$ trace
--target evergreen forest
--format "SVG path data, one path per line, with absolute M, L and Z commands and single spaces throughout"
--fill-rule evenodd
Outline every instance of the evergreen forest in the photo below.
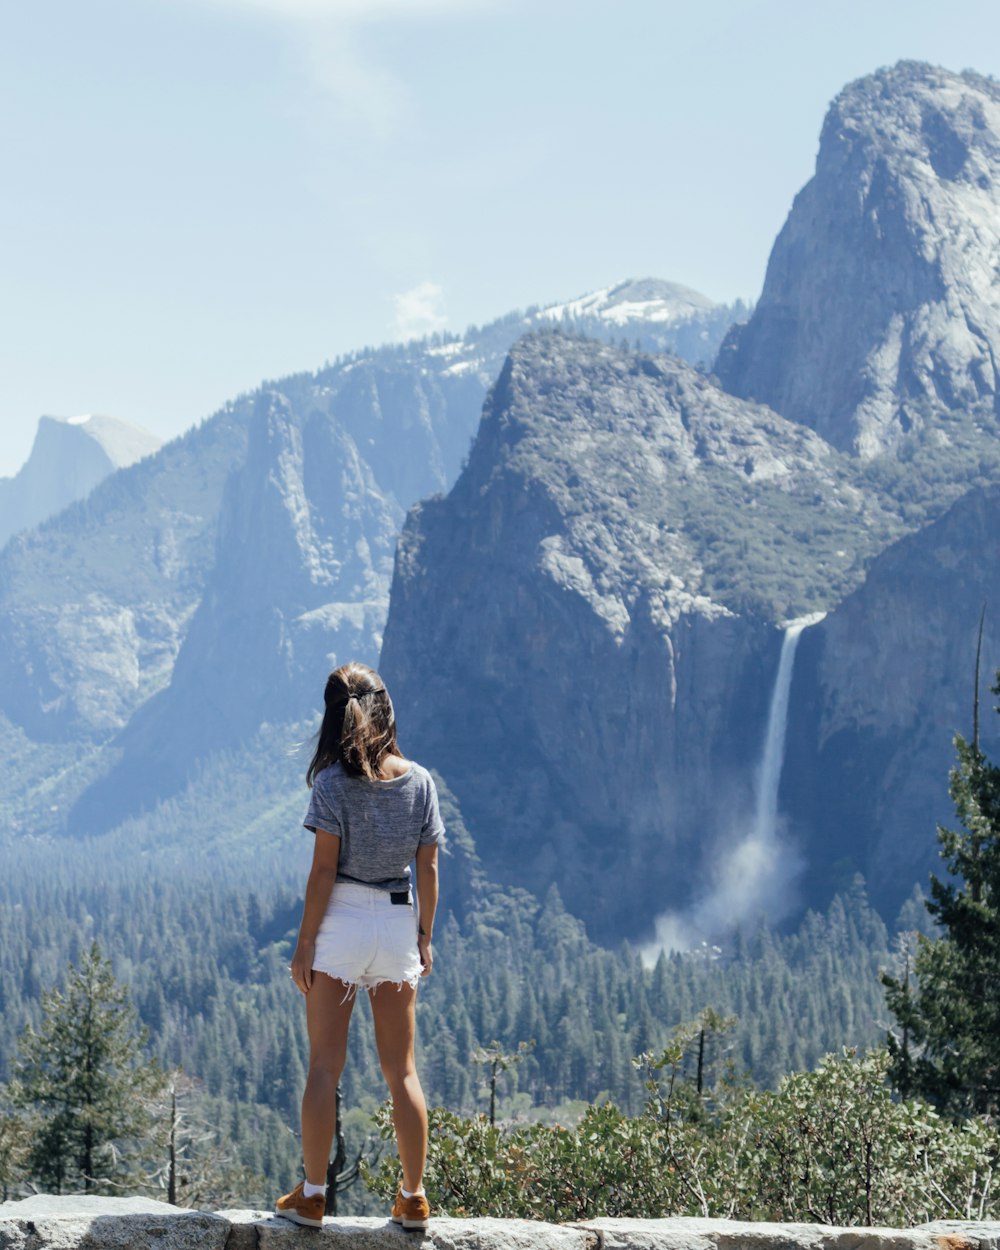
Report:
M 786 1072 L 813 1067 L 825 1052 L 842 1045 L 869 1046 L 885 1036 L 887 1017 L 879 973 L 897 966 L 892 937 L 868 903 L 860 880 L 824 914 L 808 913 L 795 932 L 779 935 L 763 927 L 718 946 L 659 958 L 651 968 L 627 944 L 614 951 L 597 946 L 564 907 L 554 886 L 543 903 L 527 893 L 494 888 L 475 881 L 463 916 L 445 911 L 435 930 L 435 972 L 422 986 L 418 1006 L 418 1060 L 429 1103 L 466 1116 L 486 1111 L 490 1100 L 480 1048 L 494 1043 L 507 1052 L 532 1042 L 521 1062 L 499 1075 L 497 1113 L 507 1121 L 574 1121 L 587 1105 L 611 1101 L 625 1113 L 639 1113 L 647 1096 L 633 1057 L 664 1047 L 676 1026 L 708 1008 L 737 1017 L 735 1029 L 710 1044 L 709 1065 L 734 1064 L 760 1086 L 773 1086 Z M 242 879 L 231 862 L 224 873 L 175 871 L 144 875 L 95 869 L 77 847 L 55 856 L 51 847 L 37 847 L 17 860 L 0 883 L 0 1080 L 8 1081 L 24 1029 L 40 1025 L 43 999 L 96 942 L 130 993 L 153 1055 L 164 1071 L 183 1074 L 195 1118 L 211 1127 L 201 1142 L 237 1181 L 237 1192 L 210 1190 L 201 1199 L 267 1207 L 298 1172 L 297 1110 L 307 1061 L 303 1005 L 287 974 L 302 901 L 297 891 L 246 859 Z M 373 1115 L 384 1096 L 368 1010 L 355 1011 L 343 1088 L 348 1154 L 374 1147 Z M 358 1184 L 344 1197 L 342 1209 L 366 1209 L 372 1198 Z M 903 928 L 927 923 L 923 908 L 914 900 L 900 917 Z M 163 1177 L 152 1160 L 147 1175 Z M 8 1176 L 7 1193 L 20 1192 Z

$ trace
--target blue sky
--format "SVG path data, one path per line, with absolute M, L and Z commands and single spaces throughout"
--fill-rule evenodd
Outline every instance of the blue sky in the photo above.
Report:
M 993 0 L 846 0 L 836 5 L 795 0 L 616 0 L 34 0 L 4 5 L 0 17 L 0 380 L 0 475 L 14 472 L 27 454 L 38 415 L 102 412 L 132 420 L 167 438 L 263 380 L 318 365 L 348 349 L 441 328 L 458 330 L 528 304 L 565 299 L 627 277 L 656 276 L 683 282 L 718 300 L 757 297 L 770 246 L 796 191 L 810 177 L 825 106 L 845 82 L 904 57 L 996 74 L 1000 69 L 1000 6 Z

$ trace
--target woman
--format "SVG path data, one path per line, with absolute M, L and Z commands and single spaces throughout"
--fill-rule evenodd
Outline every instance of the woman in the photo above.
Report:
M 426 1229 L 430 1210 L 422 1187 L 427 1138 L 426 1105 L 414 1062 L 415 1003 L 418 980 L 432 969 L 431 934 L 437 899 L 437 850 L 443 831 L 434 782 L 427 771 L 400 754 L 391 699 L 377 672 L 355 661 L 331 672 L 325 688 L 325 712 L 315 753 L 306 774 L 313 795 L 303 824 L 315 834 L 315 846 L 291 977 L 306 1000 L 310 1063 L 302 1105 L 302 1137 L 305 1181 L 277 1202 L 276 1213 L 301 1224 L 320 1228 L 324 1214 L 327 1168 L 335 1125 L 337 1085 L 344 1065 L 350 1019 L 358 986 L 368 991 L 381 1067 L 390 1090 L 402 1180 L 390 1217 L 407 1228 Z M 417 920 L 410 901 L 410 862 L 416 858 Z

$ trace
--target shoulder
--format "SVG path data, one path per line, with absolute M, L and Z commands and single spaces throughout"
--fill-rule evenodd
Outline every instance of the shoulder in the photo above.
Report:
M 437 787 L 433 776 L 430 771 L 421 765 L 413 761 L 411 774 L 413 791 L 419 796 L 419 800 L 423 805 L 426 812 L 437 812 L 440 802 Z
M 319 771 L 313 779 L 313 791 L 325 795 L 339 792 L 343 787 L 346 778 L 346 774 L 339 761 Z
M 411 760 L 410 762 L 410 772 L 413 780 L 423 788 L 428 789 L 436 789 L 434 781 L 432 776 L 428 769 L 416 762 Z

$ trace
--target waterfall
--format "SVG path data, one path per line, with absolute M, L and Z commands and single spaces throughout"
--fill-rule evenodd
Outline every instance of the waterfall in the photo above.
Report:
M 778 817 L 778 796 L 785 751 L 788 708 L 796 651 L 803 630 L 823 619 L 823 612 L 786 622 L 777 671 L 772 690 L 764 742 L 754 784 L 753 810 L 738 818 L 731 830 L 717 829 L 715 840 L 714 873 L 703 894 L 683 911 L 661 914 L 655 921 L 656 939 L 640 952 L 647 965 L 654 962 L 660 951 L 701 949 L 702 954 L 713 957 L 718 948 L 707 945 L 718 936 L 755 921 L 763 913 L 774 924 L 795 902 L 795 881 L 803 865 L 792 843 L 781 841 Z
M 822 620 L 826 613 L 816 613 L 788 622 L 785 626 L 777 673 L 771 697 L 764 745 L 756 781 L 755 811 L 751 837 L 759 846 L 774 839 L 777 823 L 777 801 L 785 750 L 788 705 L 796 651 L 799 639 L 804 629 Z

